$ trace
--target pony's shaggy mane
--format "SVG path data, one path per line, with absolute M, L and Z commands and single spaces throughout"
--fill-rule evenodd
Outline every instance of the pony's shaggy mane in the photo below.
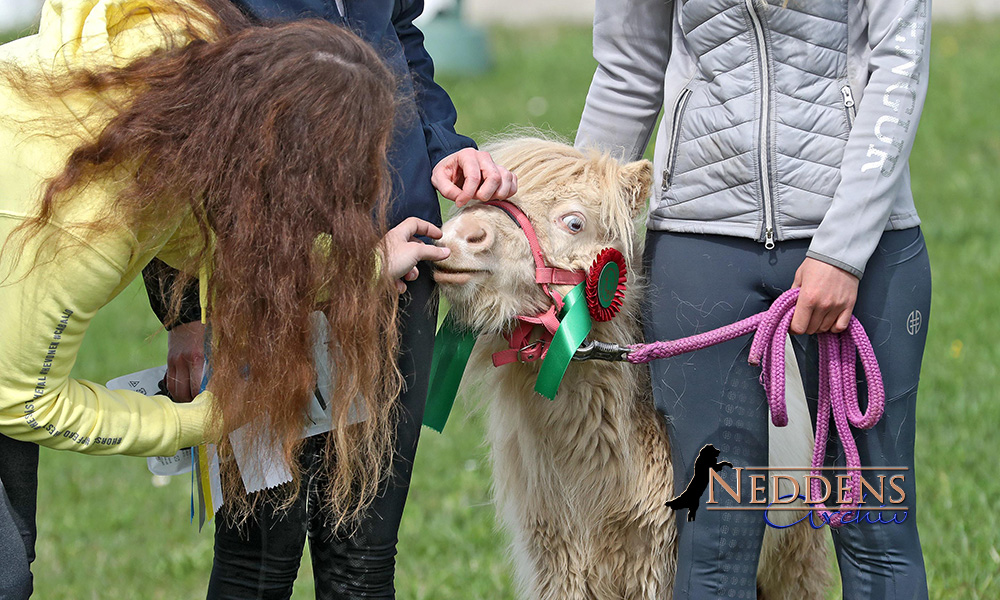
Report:
M 597 188 L 590 191 L 592 197 L 611 199 L 600 204 L 600 220 L 608 230 L 607 241 L 625 245 L 623 252 L 630 268 L 635 255 L 634 233 L 636 229 L 633 217 L 634 213 L 644 214 L 636 204 L 644 203 L 648 196 L 648 186 L 643 184 L 638 173 L 622 165 L 610 155 L 591 148 L 580 150 L 553 136 L 537 133 L 533 136 L 500 138 L 492 141 L 483 148 L 493 156 L 496 164 L 502 164 L 517 175 L 519 190 L 547 190 L 555 187 L 570 189 L 580 186 L 580 182 L 597 182 Z

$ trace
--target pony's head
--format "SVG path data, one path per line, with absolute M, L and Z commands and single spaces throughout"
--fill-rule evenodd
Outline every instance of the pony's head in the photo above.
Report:
M 487 148 L 495 160 L 517 175 L 519 192 L 509 200 L 524 212 L 534 229 L 547 266 L 572 271 L 586 271 L 601 250 L 610 247 L 618 249 L 626 258 L 626 266 L 631 268 L 635 247 L 635 219 L 646 201 L 651 181 L 651 164 L 645 160 L 624 164 L 607 155 L 594 151 L 581 151 L 562 143 L 538 138 L 518 138 L 495 144 Z M 524 230 L 504 211 L 490 204 L 472 203 L 456 213 L 443 227 L 444 236 L 438 243 L 451 249 L 451 257 L 436 264 L 435 277 L 459 322 L 477 331 L 498 333 L 509 329 L 517 315 L 537 314 L 547 309 L 552 300 L 536 282 L 535 263 Z M 571 286 L 555 286 L 563 295 Z

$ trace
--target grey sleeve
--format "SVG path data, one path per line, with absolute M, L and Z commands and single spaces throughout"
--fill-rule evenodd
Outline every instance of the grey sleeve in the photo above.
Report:
M 846 147 L 841 169 L 841 181 L 831 204 L 810 245 L 809 256 L 842 268 L 860 277 L 887 224 L 894 199 L 904 192 L 899 187 L 909 185 L 907 161 L 913 144 L 927 89 L 931 23 L 929 0 L 867 0 L 869 18 L 868 35 L 871 51 L 868 67 L 869 77 Z
M 593 54 L 598 64 L 586 101 L 575 143 L 577 147 L 595 147 L 611 152 L 621 160 L 638 160 L 644 152 L 662 105 L 664 76 L 670 52 L 673 0 L 597 0 L 593 34 Z

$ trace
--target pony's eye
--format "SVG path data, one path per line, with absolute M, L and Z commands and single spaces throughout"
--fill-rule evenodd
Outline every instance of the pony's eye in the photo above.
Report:
M 582 231 L 585 225 L 585 220 L 581 214 L 573 212 L 562 216 L 560 220 L 560 225 L 572 234 L 576 234 Z

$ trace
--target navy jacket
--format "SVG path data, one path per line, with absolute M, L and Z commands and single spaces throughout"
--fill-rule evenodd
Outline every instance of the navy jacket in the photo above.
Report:
M 404 98 L 414 98 L 417 110 L 403 110 L 398 122 L 390 150 L 390 164 L 394 173 L 394 198 L 390 224 L 395 224 L 409 216 L 416 216 L 439 225 L 441 218 L 436 193 L 430 182 L 431 168 L 442 158 L 462 148 L 475 146 L 474 141 L 455 132 L 456 110 L 446 92 L 433 81 L 433 62 L 423 46 L 423 35 L 412 22 L 423 10 L 423 0 L 343 0 L 344 16 L 334 0 L 232 0 L 244 12 L 260 20 L 287 20 L 314 17 L 342 24 L 371 44 L 394 72 L 403 75 L 400 92 Z

